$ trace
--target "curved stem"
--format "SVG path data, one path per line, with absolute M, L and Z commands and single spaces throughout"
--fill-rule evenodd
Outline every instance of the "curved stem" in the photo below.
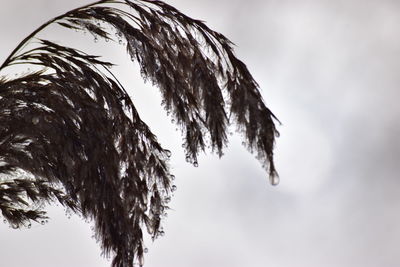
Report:
M 10 63 L 13 59 L 13 58 L 23 46 L 29 42 L 33 37 L 49 25 L 56 21 L 61 19 L 69 15 L 70 14 L 75 12 L 81 9 L 87 8 L 98 4 L 107 3 L 107 2 L 111 3 L 114 1 L 106 0 L 101 0 L 96 2 L 77 8 L 72 10 L 62 15 L 56 17 L 48 21 L 42 25 L 25 38 L 23 39 L 11 53 L 0 67 L 0 71 Z

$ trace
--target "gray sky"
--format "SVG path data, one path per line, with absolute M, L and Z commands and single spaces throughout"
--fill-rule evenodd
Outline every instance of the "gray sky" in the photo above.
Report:
M 142 84 L 133 67 L 124 65 L 116 70 L 129 88 L 139 111 L 164 146 L 173 150 L 172 166 L 177 179 L 178 190 L 171 204 L 172 210 L 164 224 L 166 235 L 153 243 L 148 242 L 149 252 L 146 258 L 146 267 L 338 267 L 395 267 L 400 265 L 400 216 L 399 157 L 400 111 L 398 105 L 400 78 L 400 16 L 400 4 L 396 1 L 263 0 L 195 1 L 174 0 L 168 2 L 188 15 L 207 21 L 210 27 L 223 33 L 237 45 L 235 54 L 246 63 L 260 85 L 266 103 L 283 123 L 279 128 L 281 135 L 276 144 L 276 164 L 281 177 L 281 184 L 277 187 L 269 186 L 267 176 L 255 158 L 242 147 L 239 136 L 234 136 L 222 160 L 210 154 L 201 157 L 198 169 L 185 162 L 179 135 L 159 107 L 160 99 L 155 88 Z M 111 263 L 100 257 L 100 249 L 91 236 L 90 224 L 82 222 L 76 217 L 67 219 L 61 207 L 50 208 L 51 221 L 45 226 L 35 225 L 29 230 L 12 230 L 0 224 L 0 265 L 7 267 L 106 267 Z M 91 1 L 75 0 L 66 1 L 56 0 L 1 0 L 0 17 L 1 32 L 0 57 L 1 62 L 24 37 L 48 19 Z M 63 42 L 62 35 L 54 29 L 44 36 Z M 88 47 L 95 46 L 91 39 L 87 38 Z M 122 62 L 122 52 L 114 57 Z

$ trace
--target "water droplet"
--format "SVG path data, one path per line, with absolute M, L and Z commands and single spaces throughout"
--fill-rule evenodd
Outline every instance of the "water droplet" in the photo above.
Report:
M 110 39 L 109 38 L 105 38 L 105 41 L 108 42 L 109 42 Z
M 169 150 L 165 150 L 165 152 L 168 158 L 172 157 L 171 156 L 171 151 Z
M 190 156 L 188 154 L 186 157 L 186 162 L 190 162 L 191 160 Z
M 142 267 L 144 264 L 144 258 L 145 257 L 141 256 L 139 258 L 139 263 L 140 267 Z
M 149 228 L 147 229 L 149 234 L 152 235 L 153 235 L 154 231 L 155 230 L 151 227 L 147 227 Z
M 32 123 L 35 125 L 39 123 L 40 121 L 41 120 L 37 117 L 33 117 L 32 119 Z
M 42 226 L 43 224 L 44 226 L 45 222 L 43 219 L 40 223 L 41 223 Z
M 18 229 L 20 227 L 17 225 L 12 225 L 12 229 Z
M 94 39 L 95 44 L 96 43 L 98 42 L 98 38 L 96 36 Z
M 177 186 L 175 185 L 174 184 L 171 188 L 172 193 L 173 192 L 177 190 Z
M 171 123 L 175 123 L 175 120 L 173 119 L 171 119 Z
M 173 175 L 171 175 L 170 178 L 172 181 L 175 180 L 175 176 Z
M 121 39 L 119 39 L 118 42 L 121 46 L 123 42 L 123 40 Z
M 193 163 L 194 167 L 198 167 L 198 162 L 196 161 L 194 162 Z
M 280 180 L 279 176 L 270 176 L 269 181 L 270 179 L 270 184 L 274 186 L 278 185 L 280 181 Z
M 168 203 L 171 201 L 171 197 L 167 197 L 166 199 L 165 197 L 165 202 Z
M 27 227 L 30 229 L 32 225 L 31 224 L 30 222 Z
M 148 253 L 148 248 L 144 248 L 144 253 Z
M 49 115 L 47 115 L 44 117 L 45 121 L 50 123 L 52 121 L 52 117 Z
M 165 232 L 164 231 L 160 231 L 159 234 L 160 236 L 164 236 L 165 234 Z
M 6 225 L 7 221 L 6 218 L 5 220 L 4 218 L 3 223 L 5 223 Z
M 144 191 L 142 194 L 142 197 L 144 205 L 147 205 L 148 201 L 148 196 Z

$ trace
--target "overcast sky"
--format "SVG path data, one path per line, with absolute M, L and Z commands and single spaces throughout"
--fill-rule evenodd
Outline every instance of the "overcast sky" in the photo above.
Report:
M 240 136 L 233 136 L 225 155 L 221 160 L 210 154 L 201 156 L 198 169 L 185 162 L 179 135 L 159 108 L 160 99 L 155 88 L 143 84 L 132 66 L 123 66 L 117 70 L 121 80 L 126 81 L 139 112 L 159 138 L 164 147 L 173 150 L 172 166 L 177 179 L 178 189 L 171 204 L 172 209 L 165 223 L 165 236 L 148 245 L 149 252 L 146 256 L 146 267 L 375 267 L 400 267 L 400 189 L 399 185 L 400 161 L 400 111 L 398 106 L 400 78 L 400 5 L 399 1 L 337 0 L 248 0 L 210 0 L 196 1 L 174 0 L 168 2 L 190 16 L 206 21 L 211 28 L 223 33 L 235 43 L 237 56 L 245 62 L 259 83 L 266 103 L 283 124 L 279 128 L 281 135 L 276 144 L 276 163 L 282 182 L 275 188 L 268 184 L 267 175 L 254 157 L 241 146 Z M 67 219 L 61 207 L 50 208 L 51 221 L 46 225 L 33 225 L 32 229 L 14 230 L 0 224 L 0 265 L 6 267 L 108 267 L 111 262 L 101 258 L 99 246 L 91 236 L 90 225 L 74 217 Z M 75 0 L 0 0 L 0 63 L 4 60 L 15 46 L 28 34 L 48 19 L 91 1 Z M 62 42 L 62 36 L 54 29 L 44 37 Z M 94 46 L 93 40 L 87 37 L 87 46 Z M 115 56 L 118 61 L 125 55 L 121 52 Z

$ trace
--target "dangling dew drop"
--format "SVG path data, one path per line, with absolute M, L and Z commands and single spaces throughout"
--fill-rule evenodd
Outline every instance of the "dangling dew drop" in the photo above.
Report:
M 191 160 L 190 156 L 188 154 L 186 157 L 186 162 L 190 162 Z
M 96 11 L 92 9 L 89 9 L 88 12 L 90 15 L 96 15 Z
M 150 225 L 150 228 L 149 226 L 147 230 L 150 235 L 153 235 L 154 231 L 154 230 Z
M 32 118 L 32 123 L 35 125 L 39 123 L 40 119 L 39 118 L 35 116 L 35 117 Z
M 145 257 L 141 256 L 139 258 L 139 266 L 142 267 L 144 264 L 144 258 Z
M 144 253 L 148 253 L 148 248 L 144 248 Z
M 175 185 L 174 184 L 171 188 L 172 193 L 173 192 L 177 190 L 177 186 Z
M 50 123 L 51 121 L 52 123 L 52 117 L 50 115 L 46 115 L 44 118 L 46 122 Z
M 95 44 L 96 43 L 98 42 L 98 38 L 96 36 L 94 39 Z
M 65 214 L 67 218 L 67 219 L 71 219 L 72 215 L 72 211 L 68 208 L 65 209 Z
M 198 167 L 198 162 L 196 161 L 194 162 L 193 163 L 194 167 Z
M 276 186 L 279 184 L 280 180 L 279 176 L 271 176 L 269 177 L 270 183 L 271 185 Z

